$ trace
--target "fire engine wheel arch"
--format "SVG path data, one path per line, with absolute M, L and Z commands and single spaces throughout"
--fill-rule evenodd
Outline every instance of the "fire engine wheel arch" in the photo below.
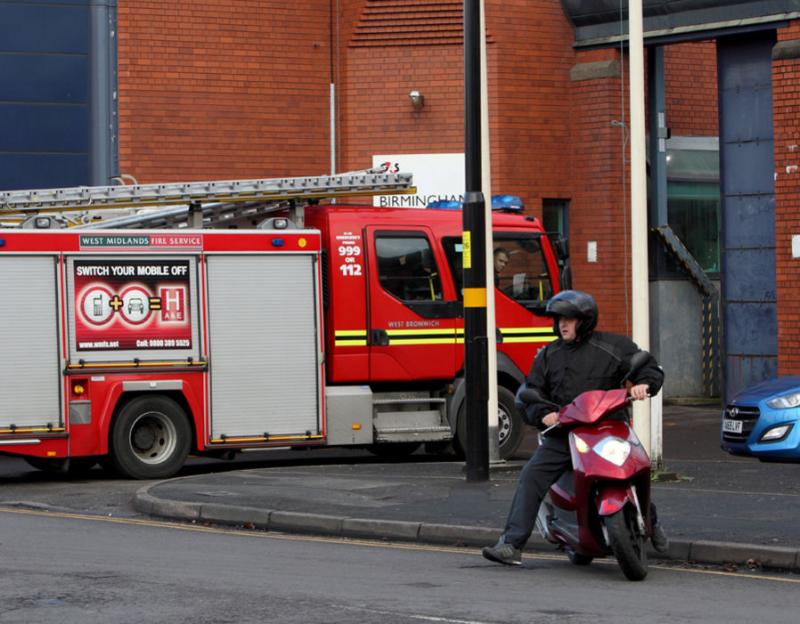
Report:
M 131 398 L 120 406 L 112 424 L 109 440 L 110 462 L 117 471 L 130 478 L 141 479 L 166 478 L 173 475 L 183 466 L 192 444 L 192 431 L 185 409 L 171 397 L 158 394 L 143 394 Z
M 507 388 L 498 384 L 497 390 L 498 398 L 498 422 L 499 454 L 500 458 L 506 460 L 512 457 L 522 442 L 524 431 L 524 421 L 515 406 L 515 395 Z M 460 455 L 464 455 L 466 435 L 466 401 L 461 401 L 458 411 L 454 445 L 456 450 Z

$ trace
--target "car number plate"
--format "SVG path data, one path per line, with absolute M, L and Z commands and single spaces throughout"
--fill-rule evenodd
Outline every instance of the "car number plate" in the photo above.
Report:
M 727 420 L 727 419 L 723 421 L 723 432 L 734 433 L 738 434 L 742 433 L 743 421 L 737 420 Z

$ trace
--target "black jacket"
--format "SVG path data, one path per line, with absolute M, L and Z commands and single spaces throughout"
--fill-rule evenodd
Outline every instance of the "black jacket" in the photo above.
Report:
M 539 351 L 524 385 L 535 389 L 545 398 L 560 406 L 567 405 L 583 392 L 590 390 L 608 390 L 621 387 L 622 382 L 630 368 L 630 359 L 640 349 L 633 341 L 623 335 L 601 332 L 593 332 L 569 344 L 560 338 Z M 663 385 L 664 374 L 651 354 L 649 360 L 630 380 L 635 384 L 648 384 L 651 396 L 655 395 Z M 530 424 L 543 429 L 542 418 L 555 408 L 545 404 L 522 404 L 518 402 L 517 407 L 521 409 L 523 418 Z

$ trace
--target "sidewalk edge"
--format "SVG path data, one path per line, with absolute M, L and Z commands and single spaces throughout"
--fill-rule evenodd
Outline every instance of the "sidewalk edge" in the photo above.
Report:
M 149 492 L 164 481 L 147 485 L 137 491 L 133 499 L 133 508 L 144 514 L 182 521 L 205 522 L 289 533 L 317 534 L 341 537 L 404 541 L 441 545 L 482 546 L 495 542 L 502 529 L 498 528 L 360 518 L 262 509 L 249 507 L 177 501 L 158 498 Z M 669 553 L 663 555 L 649 549 L 650 558 L 695 564 L 732 564 L 800 572 L 800 549 L 752 544 L 702 540 L 694 541 L 671 540 Z M 533 535 L 525 550 L 532 552 L 555 552 L 555 546 Z

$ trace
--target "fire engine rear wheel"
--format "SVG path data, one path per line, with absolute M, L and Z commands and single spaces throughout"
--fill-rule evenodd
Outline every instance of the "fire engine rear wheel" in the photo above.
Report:
M 511 391 L 502 386 L 498 386 L 498 432 L 499 454 L 501 459 L 506 460 L 511 459 L 521 443 L 524 435 L 524 423 L 515 405 L 515 396 Z M 466 427 L 465 404 L 462 402 L 458 417 L 455 445 L 457 452 L 461 455 L 465 453 Z
M 144 479 L 166 478 L 173 475 L 181 468 L 188 454 L 191 443 L 191 431 L 185 412 L 174 400 L 163 396 L 140 396 L 133 399 L 122 408 L 114 423 L 111 438 L 111 457 L 115 469 L 122 474 L 131 478 Z

